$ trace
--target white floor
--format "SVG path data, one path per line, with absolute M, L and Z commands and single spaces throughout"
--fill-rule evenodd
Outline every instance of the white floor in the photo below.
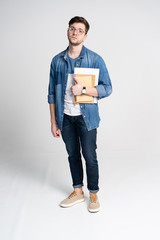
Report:
M 98 194 L 101 206 L 101 211 L 95 214 L 87 211 L 88 199 L 88 192 L 86 186 L 86 173 L 84 178 L 86 201 L 70 208 L 63 208 L 59 207 L 59 202 L 68 196 L 72 190 L 71 179 L 67 160 L 65 153 L 59 153 L 58 158 L 53 153 L 45 154 L 4 154 L 1 156 L 0 171 L 0 240 L 41 240 L 66 239 L 70 240 L 75 239 L 90 239 L 127 240 L 151 240 L 149 239 L 160 240 L 159 228 L 160 224 L 160 187 L 159 154 L 127 152 L 110 152 L 104 157 L 99 154 L 100 186 L 100 190 Z

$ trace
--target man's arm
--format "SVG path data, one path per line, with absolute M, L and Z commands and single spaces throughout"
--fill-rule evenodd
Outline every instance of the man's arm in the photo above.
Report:
M 81 95 L 82 93 L 83 86 L 80 84 L 77 78 L 75 78 L 76 85 L 72 86 L 72 92 L 74 96 Z M 86 88 L 86 95 L 98 97 L 99 96 L 98 93 L 97 89 L 94 87 L 92 88 Z
M 97 100 L 104 98 L 104 97 L 108 97 L 112 92 L 112 86 L 109 74 L 105 63 L 102 57 L 98 56 L 97 60 L 96 58 L 95 68 L 97 68 L 100 70 L 99 75 L 98 85 L 97 85 L 93 88 L 86 88 L 86 95 L 93 96 L 97 97 L 99 99 Z M 82 86 L 75 77 L 75 80 L 77 84 L 73 86 L 72 87 L 72 92 L 74 96 L 79 95 L 81 95 L 82 87 Z
M 56 116 L 55 111 L 56 111 L 55 107 L 55 103 L 51 103 L 53 104 L 49 104 L 50 108 L 51 123 L 51 131 L 54 137 L 59 138 L 61 134 L 60 129 L 58 127 L 56 120 Z
M 55 82 L 54 78 L 55 80 L 54 71 L 55 65 L 53 60 L 52 60 L 50 68 L 50 77 L 49 81 L 48 96 L 48 101 L 50 110 L 51 124 L 51 131 L 54 137 L 58 138 L 58 136 L 59 138 L 61 133 L 56 121 L 56 114 L 55 97 Z
M 98 56 L 96 60 L 94 61 L 96 61 L 95 66 L 95 68 L 99 68 L 100 72 L 99 70 L 99 76 L 98 85 L 95 86 L 96 90 L 97 88 L 98 96 L 98 100 L 102 99 L 103 98 L 108 97 L 112 92 L 112 86 L 109 74 L 105 63 L 102 57 Z
M 91 88 L 87 88 L 86 86 L 86 95 L 98 97 L 99 96 L 98 93 L 97 89 L 95 87 Z

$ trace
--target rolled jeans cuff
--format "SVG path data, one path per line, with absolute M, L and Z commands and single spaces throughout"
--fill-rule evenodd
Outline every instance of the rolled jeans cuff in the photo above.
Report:
M 87 189 L 92 193 L 96 193 L 100 190 L 91 190 Z
M 82 184 L 80 184 L 72 186 L 75 188 L 79 188 L 85 185 Z

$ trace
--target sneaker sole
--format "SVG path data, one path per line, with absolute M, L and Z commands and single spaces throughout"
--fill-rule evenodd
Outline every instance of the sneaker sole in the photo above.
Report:
M 74 206 L 74 205 L 85 201 L 85 199 L 81 199 L 79 200 L 78 200 L 72 203 L 68 204 L 61 204 L 60 202 L 59 206 L 66 208 L 69 207 Z
M 90 212 L 94 213 L 99 211 L 100 209 L 101 208 L 93 209 L 89 209 L 88 207 L 89 212 Z

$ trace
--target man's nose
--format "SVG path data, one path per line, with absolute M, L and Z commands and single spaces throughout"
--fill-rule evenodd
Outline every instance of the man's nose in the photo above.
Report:
M 73 34 L 77 34 L 77 30 L 75 29 L 74 28 Z

